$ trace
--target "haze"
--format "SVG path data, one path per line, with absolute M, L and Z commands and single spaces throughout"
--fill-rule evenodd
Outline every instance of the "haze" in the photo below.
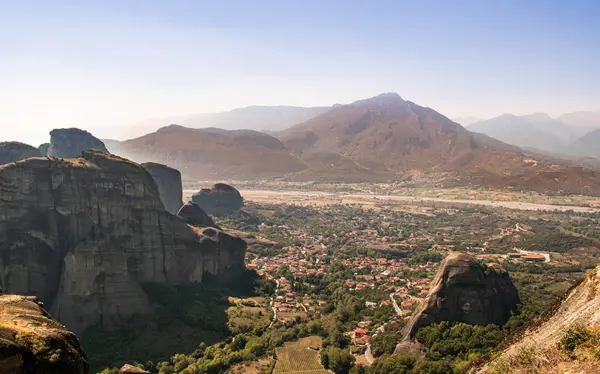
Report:
M 148 119 L 226 110 L 251 105 L 323 106 L 348 102 L 390 91 L 452 117 L 470 116 L 488 118 L 507 112 L 518 114 L 545 112 L 554 116 L 565 112 L 600 109 L 600 49 L 600 3 L 593 1 L 511 1 L 493 2 L 471 1 L 296 1 L 104 1 L 0 1 L 0 127 L 0 140 L 20 140 L 34 145 L 46 141 L 51 128 L 76 126 L 90 131 L 100 138 L 122 138 L 126 127 Z

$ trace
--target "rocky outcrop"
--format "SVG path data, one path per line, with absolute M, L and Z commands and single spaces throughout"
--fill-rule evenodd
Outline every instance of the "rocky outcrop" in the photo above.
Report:
M 187 224 L 179 218 L 165 211 L 155 181 L 142 166 L 110 154 L 98 151 L 85 151 L 82 157 L 73 159 L 33 158 L 0 167 L 0 284 L 7 292 L 38 296 L 49 308 L 55 318 L 77 333 L 96 323 L 106 328 L 116 327 L 134 314 L 146 314 L 153 310 L 142 286 L 148 282 L 177 285 L 200 281 L 205 271 L 226 279 L 244 270 L 245 241 L 214 229 L 207 235 L 199 228 Z
M 21 160 L 32 157 L 40 157 L 41 155 L 40 151 L 36 148 L 32 146 L 23 143 L 11 141 L 9 142 L 0 142 L 0 165 L 9 163 Z
M 85 374 L 89 372 L 87 358 L 80 345 L 75 335 L 51 317 L 49 315 L 37 298 L 32 296 L 0 295 L 0 374 L 17 373 L 44 374 Z
M 492 264 L 485 269 L 470 256 L 460 253 L 451 253 L 442 263 L 434 278 L 428 296 L 422 305 L 416 310 L 406 328 L 405 333 L 405 339 L 413 338 L 420 327 L 444 321 L 461 322 L 474 325 L 503 324 L 509 319 L 511 313 L 520 301 L 519 295 L 507 272 L 498 264 Z
M 197 193 L 192 196 L 192 202 L 198 205 L 207 213 L 213 215 L 232 213 L 239 211 L 243 205 L 243 198 L 237 189 L 229 185 L 222 183 L 217 183 L 210 189 L 202 189 Z
M 166 210 L 172 214 L 176 214 L 182 206 L 183 194 L 181 173 L 177 170 L 168 166 L 156 163 L 143 163 L 142 165 L 150 174 L 154 178 L 159 190 L 161 200 Z
M 150 372 L 129 364 L 125 364 L 120 368 L 119 373 L 120 374 L 150 374 Z
M 93 149 L 96 150 L 108 151 L 102 141 L 95 137 L 87 131 L 75 128 L 70 128 L 68 129 L 55 129 L 50 132 L 51 139 L 47 155 L 62 158 L 72 158 L 81 156 L 82 152 Z
M 39 151 L 42 156 L 46 156 L 48 155 L 48 151 L 50 146 L 50 143 L 43 143 L 39 145 L 38 148 Z
M 177 215 L 179 217 L 185 221 L 189 224 L 196 226 L 204 226 L 217 227 L 212 218 L 201 209 L 196 203 L 189 202 L 182 206 Z

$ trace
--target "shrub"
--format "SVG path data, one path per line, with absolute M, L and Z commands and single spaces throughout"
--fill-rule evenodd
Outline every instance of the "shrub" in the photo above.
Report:
M 569 352 L 573 352 L 578 346 L 591 340 L 592 336 L 590 332 L 586 328 L 582 326 L 575 326 L 570 328 L 561 339 L 559 343 L 561 348 Z

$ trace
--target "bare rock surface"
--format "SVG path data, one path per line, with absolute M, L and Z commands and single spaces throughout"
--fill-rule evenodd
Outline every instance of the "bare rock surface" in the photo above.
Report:
M 72 158 L 81 156 L 82 152 L 93 149 L 98 150 L 107 151 L 107 150 L 103 142 L 87 131 L 75 128 L 69 128 L 67 129 L 55 129 L 50 132 L 51 139 L 47 155 L 50 156 L 62 158 Z
M 87 358 L 81 347 L 79 342 L 75 335 L 51 317 L 37 298 L 32 296 L 0 295 L 0 374 L 18 373 L 45 374 L 61 373 L 68 374 L 86 374 L 90 371 Z
M 10 293 L 38 296 L 57 319 L 78 334 L 91 325 L 98 324 L 105 328 L 116 328 L 133 315 L 152 313 L 152 307 L 142 285 L 149 282 L 176 285 L 200 281 L 205 272 L 224 278 L 230 278 L 243 271 L 246 242 L 215 228 L 209 237 L 200 229 L 165 211 L 155 179 L 140 165 L 102 151 L 85 151 L 82 157 L 69 159 L 35 158 L 0 166 L 0 286 Z
M 36 148 L 27 144 L 13 141 L 7 142 L 0 142 L 0 165 L 9 163 L 33 157 L 40 157 L 41 155 L 40 151 Z
M 492 264 L 485 269 L 470 256 L 462 253 L 452 253 L 442 261 L 433 281 L 428 295 L 424 302 L 415 312 L 406 327 L 404 341 L 413 338 L 420 327 L 444 321 L 455 322 L 461 322 L 473 325 L 504 324 L 510 317 L 511 313 L 520 301 L 518 292 L 506 271 L 498 264 Z
M 154 179 L 158 187 L 161 200 L 166 210 L 172 214 L 176 214 L 182 206 L 183 194 L 181 173 L 176 169 L 161 164 L 148 162 L 150 163 L 143 163 L 142 165 Z
M 186 221 L 188 224 L 196 226 L 206 226 L 217 227 L 212 218 L 201 209 L 196 203 L 188 202 L 178 211 L 177 216 Z
M 215 183 L 211 189 L 204 188 L 192 196 L 192 202 L 198 205 L 207 213 L 213 215 L 217 215 L 238 212 L 243 206 L 243 198 L 237 189 L 225 183 Z
M 39 150 L 41 155 L 43 156 L 47 156 L 48 155 L 48 151 L 50 146 L 50 143 L 43 143 L 38 146 L 38 150 Z
M 120 368 L 119 373 L 120 374 L 150 374 L 150 372 L 131 365 L 129 364 L 125 364 Z

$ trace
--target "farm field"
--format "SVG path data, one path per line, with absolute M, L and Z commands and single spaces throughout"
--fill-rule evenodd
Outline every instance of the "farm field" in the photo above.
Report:
M 285 343 L 283 347 L 276 349 L 276 364 L 273 373 L 288 373 L 301 374 L 305 373 L 320 374 L 330 374 L 331 372 L 324 369 L 320 361 L 320 348 L 323 340 L 317 336 L 311 336 L 299 340 L 295 342 L 291 342 Z

